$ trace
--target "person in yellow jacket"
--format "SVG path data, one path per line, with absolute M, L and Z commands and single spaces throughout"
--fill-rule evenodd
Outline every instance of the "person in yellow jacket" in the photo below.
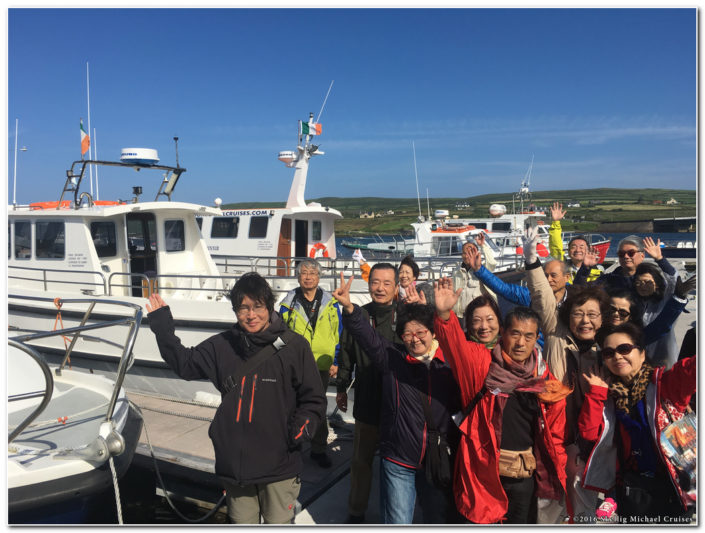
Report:
M 561 261 L 566 261 L 570 268 L 570 283 L 572 283 L 575 275 L 581 266 L 585 257 L 590 251 L 590 247 L 588 242 L 585 237 L 579 235 L 574 237 L 569 241 L 567 254 L 563 250 L 562 229 L 560 220 L 563 219 L 567 211 L 563 210 L 563 205 L 555 201 L 551 209 L 552 223 L 549 229 L 549 252 L 552 257 Z M 587 280 L 592 281 L 600 276 L 603 272 L 598 265 L 591 269 Z
M 327 390 L 330 377 L 337 369 L 337 357 L 340 346 L 340 338 L 342 331 L 341 311 L 338 303 L 329 292 L 319 288 L 321 269 L 320 264 L 314 259 L 308 258 L 297 264 L 297 274 L 299 286 L 288 293 L 280 304 L 280 314 L 284 322 L 291 330 L 302 335 L 310 344 L 319 372 L 324 390 Z M 327 452 L 328 425 L 325 417 L 312 439 L 311 457 L 321 468 L 329 468 L 332 464 Z

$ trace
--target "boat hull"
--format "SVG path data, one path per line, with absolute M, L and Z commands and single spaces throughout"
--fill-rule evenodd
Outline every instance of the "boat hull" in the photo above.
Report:
M 55 524 L 78 523 L 96 523 L 96 516 L 103 520 L 107 513 L 103 504 L 112 502 L 113 509 L 115 509 L 112 474 L 108 461 L 99 467 L 76 475 L 8 489 L 8 524 Z M 122 478 L 131 464 L 136 446 L 142 430 L 142 417 L 134 408 L 130 407 L 125 425 L 121 433 L 127 443 L 132 443 L 123 453 L 113 458 L 117 479 Z

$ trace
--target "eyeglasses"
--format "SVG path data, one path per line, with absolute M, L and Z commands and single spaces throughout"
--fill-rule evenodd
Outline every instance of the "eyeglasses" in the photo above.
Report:
M 653 280 L 636 280 L 634 283 L 635 287 L 647 286 L 655 284 Z
M 586 316 L 591 320 L 595 320 L 600 317 L 602 316 L 600 315 L 602 314 L 593 312 L 587 313 L 574 311 L 570 313 L 570 317 L 575 319 L 579 319 L 581 320 Z
M 623 319 L 625 319 L 629 317 L 631 313 L 628 311 L 624 309 L 620 309 L 616 307 L 612 306 L 609 307 L 610 314 L 617 314 Z
M 302 270 L 300 273 L 300 276 L 303 277 L 319 277 L 319 273 L 315 270 L 311 271 L 306 270 Z
M 257 314 L 261 314 L 268 309 L 267 308 L 266 305 L 257 304 L 253 307 L 245 306 L 240 306 L 234 309 L 236 314 L 242 316 L 247 316 L 251 311 Z
M 603 359 L 608 359 L 614 357 L 616 353 L 624 356 L 629 354 L 636 348 L 639 346 L 627 343 L 618 345 L 616 348 L 606 347 L 602 348 L 601 352 Z
M 411 342 L 414 337 L 415 337 L 421 341 L 429 334 L 429 330 L 421 330 L 415 333 L 409 332 L 405 333 L 401 335 L 401 339 L 406 342 Z
M 619 258 L 623 258 L 626 256 L 630 257 L 628 258 L 632 258 L 634 257 L 636 253 L 642 253 L 642 252 L 638 250 L 631 249 L 629 250 L 619 250 L 617 254 Z

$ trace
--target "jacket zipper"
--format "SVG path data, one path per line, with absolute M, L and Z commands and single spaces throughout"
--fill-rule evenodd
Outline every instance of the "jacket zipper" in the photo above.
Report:
M 239 422 L 240 418 L 243 394 L 244 390 L 244 386 L 246 378 L 244 375 L 241 382 L 238 404 L 237 412 L 236 417 L 236 422 Z
M 424 428 L 422 438 L 422 445 L 420 458 L 419 463 L 421 465 L 425 457 L 426 446 L 427 438 L 427 431 L 428 427 L 426 421 L 424 421 Z M 429 411 L 431 418 L 433 415 L 431 405 L 431 379 L 430 368 L 428 374 L 428 391 L 427 395 L 429 407 Z M 439 441 L 440 439 L 440 430 L 439 432 Z
M 254 401 L 254 395 L 256 387 L 257 375 L 256 373 L 253 378 L 253 381 L 251 391 L 251 397 L 248 422 L 252 423 L 252 416 Z

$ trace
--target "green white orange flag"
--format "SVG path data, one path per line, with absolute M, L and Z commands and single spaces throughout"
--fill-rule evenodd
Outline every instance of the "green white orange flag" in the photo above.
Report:
M 306 122 L 301 122 L 301 135 L 321 135 L 322 131 L 322 126 L 320 123 Z
M 80 122 L 81 142 L 81 155 L 83 156 L 89 149 L 90 143 L 90 139 L 89 135 L 85 131 L 83 125 L 82 118 Z

